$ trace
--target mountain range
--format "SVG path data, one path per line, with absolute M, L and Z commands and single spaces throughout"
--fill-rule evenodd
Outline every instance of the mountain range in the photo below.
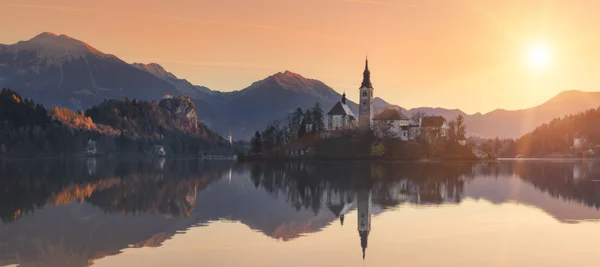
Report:
M 308 108 L 319 102 L 325 113 L 341 98 L 340 94 L 321 81 L 306 78 L 290 71 L 279 72 L 237 91 L 221 92 L 194 84 L 171 73 L 158 64 L 128 63 L 115 56 L 100 51 L 82 41 L 67 36 L 50 33 L 42 33 L 29 40 L 9 45 L 0 45 L 0 87 L 11 88 L 22 95 L 46 106 L 61 106 L 82 110 L 108 99 L 126 98 L 144 100 L 159 100 L 166 94 L 185 95 L 191 98 L 196 106 L 199 120 L 221 135 L 232 133 L 235 139 L 248 139 L 254 131 L 263 129 L 270 122 L 277 119 L 282 120 L 297 107 Z M 447 119 L 453 119 L 459 114 L 465 117 L 468 134 L 486 138 L 516 138 L 553 119 L 600 106 L 600 92 L 565 91 L 539 106 L 520 110 L 506 110 L 498 109 L 488 113 L 467 114 L 458 109 L 422 107 L 407 110 L 377 97 L 374 104 L 376 112 L 389 108 L 401 109 L 407 117 L 418 111 L 431 115 L 443 116 Z M 349 107 L 357 114 L 357 104 L 349 100 Z

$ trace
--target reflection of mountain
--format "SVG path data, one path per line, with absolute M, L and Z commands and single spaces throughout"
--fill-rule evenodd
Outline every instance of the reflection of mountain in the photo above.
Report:
M 95 161 L 15 162 L 0 162 L 0 189 L 0 209 L 4 223 L 0 228 L 0 263 L 12 263 L 14 252 L 18 252 L 23 266 L 54 262 L 56 266 L 85 266 L 95 259 L 117 253 L 127 247 L 159 246 L 174 235 L 193 226 L 208 225 L 215 220 L 228 220 L 243 223 L 252 229 L 272 238 L 289 241 L 305 235 L 322 231 L 326 226 L 350 220 L 347 213 L 356 214 L 360 218 L 361 210 L 371 210 L 366 213 L 376 215 L 404 203 L 411 205 L 459 204 L 465 198 L 483 199 L 496 203 L 512 201 L 538 207 L 561 221 L 600 219 L 600 213 L 594 208 L 600 204 L 596 193 L 600 188 L 591 180 L 599 171 L 597 162 L 541 162 L 455 163 L 403 163 L 387 164 L 349 163 L 312 163 L 235 165 L 211 163 L 194 160 L 172 161 L 113 162 L 99 160 Z M 371 226 L 369 219 L 356 237 L 366 249 L 369 226 L 377 229 L 376 220 Z M 232 179 L 219 179 L 228 175 L 233 166 Z
M 131 246 L 154 246 L 159 245 L 179 230 L 187 228 L 194 223 L 193 219 L 188 217 L 196 202 L 197 192 L 205 189 L 207 185 L 218 179 L 230 168 L 228 163 L 216 166 L 194 160 L 169 162 L 163 172 L 155 172 L 154 162 L 121 162 L 117 164 L 110 162 L 98 162 L 99 167 L 91 177 L 85 167 L 91 165 L 80 162 L 18 162 L 2 165 L 1 173 L 8 175 L 0 182 L 13 185 L 13 187 L 5 187 L 9 196 L 19 195 L 24 197 L 1 203 L 2 211 L 9 211 L 3 218 L 16 221 L 5 225 L 0 232 L 0 261 L 11 261 L 12 252 L 18 252 L 22 266 L 34 265 L 67 266 L 85 266 L 93 259 L 118 253 L 121 249 Z M 26 166 L 30 164 L 40 164 L 39 170 L 47 170 L 46 175 L 36 176 L 45 172 L 30 171 Z M 63 167 L 64 172 L 54 172 L 56 165 Z M 28 195 L 38 193 L 47 199 Z M 73 201 L 85 202 L 78 205 Z M 30 213 L 24 216 L 22 211 Z M 7 203 L 12 206 L 4 208 Z
M 166 170 L 157 170 L 156 164 L 165 163 L 158 158 L 157 162 L 148 161 L 144 162 L 98 162 L 88 160 L 85 165 L 80 161 L 72 162 L 15 162 L 15 164 L 4 164 L 0 171 L 8 177 L 0 180 L 6 191 L 2 196 L 6 196 L 6 203 L 14 203 L 15 206 L 0 205 L 0 217 L 7 222 L 47 204 L 58 205 L 66 205 L 76 200 L 88 202 L 108 212 L 132 213 L 143 212 L 158 212 L 174 216 L 185 216 L 190 212 L 194 205 L 196 193 L 228 170 L 226 165 L 220 170 L 199 161 L 173 161 Z M 29 164 L 38 164 L 37 168 L 28 168 Z
M 525 161 L 523 162 L 508 162 L 493 164 L 493 168 L 487 168 L 487 172 L 481 173 L 477 177 L 485 176 L 490 179 L 476 179 L 468 183 L 465 190 L 468 197 L 483 198 L 495 203 L 516 202 L 538 207 L 557 219 L 563 221 L 577 221 L 595 219 L 600 219 L 600 213 L 598 209 L 600 205 L 600 184 L 595 180 L 600 171 L 600 165 L 594 161 Z

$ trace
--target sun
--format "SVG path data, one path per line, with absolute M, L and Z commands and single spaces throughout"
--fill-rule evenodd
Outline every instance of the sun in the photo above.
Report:
M 537 44 L 535 45 L 531 45 L 528 49 L 526 53 L 527 60 L 530 66 L 534 68 L 538 69 L 546 67 L 549 63 L 550 58 L 550 54 L 549 50 L 546 45 Z

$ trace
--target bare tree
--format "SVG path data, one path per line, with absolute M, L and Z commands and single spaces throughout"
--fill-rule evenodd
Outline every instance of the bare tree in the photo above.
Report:
M 420 111 L 416 111 L 412 113 L 411 118 L 411 122 L 414 124 L 418 124 L 420 119 L 429 116 L 424 112 Z
M 386 138 L 391 138 L 396 137 L 396 132 L 392 131 L 393 126 L 392 121 L 387 121 L 383 120 L 381 121 L 377 121 L 374 123 L 374 127 L 375 131 L 379 136 L 379 137 Z

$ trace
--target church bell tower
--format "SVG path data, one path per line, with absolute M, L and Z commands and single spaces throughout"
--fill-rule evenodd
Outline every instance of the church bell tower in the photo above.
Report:
M 368 68 L 368 57 L 365 62 L 365 69 L 363 73 L 363 80 L 360 88 L 359 107 L 359 125 L 362 127 L 371 127 L 373 116 L 373 87 L 370 78 L 370 72 Z

